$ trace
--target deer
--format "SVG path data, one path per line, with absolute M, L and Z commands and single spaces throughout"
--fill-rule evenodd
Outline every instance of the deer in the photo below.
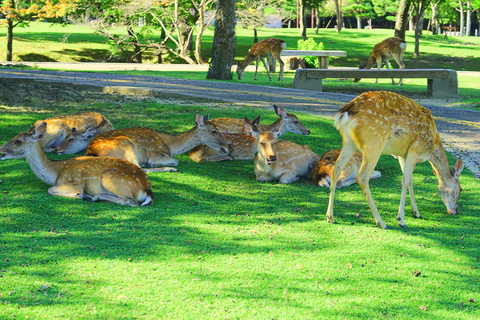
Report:
M 113 126 L 107 124 L 103 125 L 99 125 L 98 127 L 91 127 L 87 128 L 84 132 L 78 131 L 74 128 L 66 135 L 64 139 L 55 149 L 55 153 L 60 154 L 73 154 L 78 153 L 86 149 L 87 146 L 94 137 L 104 132 L 107 132 L 113 130 Z
M 357 183 L 362 191 L 375 220 L 376 225 L 384 229 L 388 229 L 381 217 L 370 192 L 369 179 L 379 159 L 382 154 L 391 154 L 397 157 L 403 174 L 401 196 L 397 218 L 400 227 L 406 228 L 404 217 L 406 194 L 408 189 L 412 209 L 414 217 L 421 218 L 414 196 L 413 187 L 413 172 L 416 164 L 420 162 L 429 161 L 438 180 L 438 190 L 449 214 L 458 214 L 458 200 L 461 190 L 459 176 L 463 169 L 463 160 L 457 159 L 452 170 L 449 166 L 448 160 L 433 118 L 430 111 L 413 100 L 395 93 L 386 91 L 363 93 L 341 108 L 334 117 L 334 125 L 341 134 L 343 139 L 342 149 L 333 171 L 328 207 L 326 214 L 327 221 L 334 223 L 333 209 L 336 186 L 341 172 L 355 153 L 358 148 L 363 156 L 361 165 L 356 178 Z
M 267 125 L 260 125 L 260 116 L 251 122 L 248 118 L 242 119 L 230 118 L 226 117 L 210 119 L 214 122 L 225 137 L 229 141 L 232 148 L 228 154 L 221 154 L 217 151 L 202 145 L 198 146 L 190 151 L 189 155 L 191 159 L 197 162 L 204 161 L 244 160 L 251 160 L 255 158 L 257 143 L 258 132 L 280 130 L 280 135 L 288 132 L 305 135 L 310 135 L 310 130 L 302 123 L 301 123 L 296 115 L 287 112 L 284 108 L 273 105 L 275 111 L 279 118 L 274 123 Z
M 25 158 L 36 176 L 44 182 L 52 186 L 48 190 L 48 195 L 82 199 L 92 201 L 105 201 L 122 205 L 133 206 L 148 206 L 154 203 L 153 194 L 145 172 L 138 166 L 125 160 L 109 157 L 87 157 L 83 156 L 71 158 L 66 160 L 50 160 L 43 151 L 41 141 L 47 130 L 47 123 L 43 122 L 28 131 L 19 133 L 11 140 L 0 147 L 0 160 Z
M 369 69 L 376 64 L 378 69 L 382 69 L 382 63 L 385 62 L 387 69 L 391 69 L 390 67 L 389 60 L 393 58 L 397 63 L 401 69 L 405 69 L 405 64 L 403 62 L 403 56 L 405 52 L 407 46 L 407 42 L 400 38 L 396 37 L 392 37 L 386 39 L 379 43 L 375 45 L 370 56 L 368 60 L 365 64 L 360 64 L 359 69 Z M 403 81 L 402 77 L 399 81 L 398 86 L 402 86 Z M 362 78 L 356 78 L 353 82 L 358 82 Z M 392 77 L 392 85 L 396 84 Z M 377 77 L 375 84 L 379 81 Z
M 229 145 L 228 141 L 220 133 L 216 125 L 208 120 L 208 116 L 203 117 L 200 113 L 197 113 L 195 119 L 196 125 L 188 131 L 178 135 L 172 135 L 147 128 L 135 128 L 119 129 L 103 133 L 97 136 L 88 144 L 85 155 L 90 156 L 107 156 L 121 158 L 131 162 L 142 167 L 169 166 L 178 166 L 178 160 L 172 157 L 186 152 L 199 145 L 204 144 L 223 153 L 227 153 Z M 150 172 L 175 171 L 173 168 L 156 168 L 147 170 Z
M 104 116 L 96 112 L 83 112 L 69 115 L 64 115 L 53 117 L 43 120 L 38 120 L 31 126 L 29 130 L 32 130 L 42 123 L 47 123 L 47 130 L 40 142 L 44 151 L 49 152 L 55 152 L 57 147 L 74 131 L 77 132 L 84 132 L 89 128 L 95 128 L 103 132 L 114 129 L 114 128 L 110 121 Z
M 254 171 L 256 175 L 256 179 L 261 182 L 274 181 L 284 184 L 295 182 L 301 177 L 310 178 L 310 173 L 321 158 L 307 146 L 297 144 L 291 141 L 276 139 L 279 137 L 281 130 L 277 129 L 271 132 L 267 131 L 259 133 L 258 138 L 257 155 L 254 162 Z
M 310 174 L 314 184 L 323 187 L 330 187 L 332 179 L 333 171 L 334 166 L 340 154 L 341 149 L 335 149 L 326 152 L 322 155 L 320 160 Z M 345 167 L 340 173 L 340 175 L 337 181 L 337 188 L 349 186 L 356 183 L 356 177 L 362 161 L 362 155 L 359 151 L 355 153 Z M 381 173 L 374 169 L 370 178 L 371 179 L 381 178 Z
M 279 76 L 278 81 L 283 81 L 284 64 L 281 59 L 281 55 L 282 51 L 286 48 L 286 41 L 276 38 L 268 38 L 253 44 L 248 53 L 247 56 L 243 62 L 238 62 L 236 71 L 238 76 L 238 79 L 241 80 L 245 70 L 248 65 L 254 60 L 256 60 L 256 68 L 254 78 L 256 80 L 258 71 L 259 61 L 261 60 L 267 72 L 270 82 L 272 79 L 269 69 L 265 60 L 265 58 L 272 56 L 279 63 L 280 67 L 280 72 Z

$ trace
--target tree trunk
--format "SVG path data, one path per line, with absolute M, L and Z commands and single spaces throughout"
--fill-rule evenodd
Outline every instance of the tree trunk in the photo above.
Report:
M 463 6 L 463 1 L 460 0 L 459 3 L 460 21 L 460 35 L 462 36 L 466 35 L 464 33 L 465 20 Z
M 360 29 L 358 30 L 362 29 L 362 26 L 361 17 L 359 16 L 356 17 L 357 23 L 357 29 Z
M 424 1 L 421 0 L 416 2 L 415 7 L 414 25 L 415 39 L 414 57 L 418 57 L 420 56 L 419 49 L 419 41 L 421 33 L 422 33 L 423 19 L 424 14 L 425 10 Z
M 258 32 L 257 27 L 255 27 L 253 28 L 254 32 L 254 43 L 257 43 L 258 41 Z
M 411 1 L 405 0 L 400 0 L 399 4 L 399 8 L 397 13 L 395 27 L 395 31 L 394 36 L 403 39 L 405 39 L 405 33 L 407 26 L 409 16 L 410 2 Z
M 207 74 L 207 79 L 230 80 L 232 79 L 231 67 L 234 61 L 236 41 L 235 32 L 235 0 L 217 0 L 217 5 L 215 29 L 212 51 L 212 61 Z
M 335 2 L 337 17 L 337 32 L 340 32 L 342 28 L 343 24 L 343 18 L 341 4 L 341 0 L 337 0 L 333 1 Z
M 317 35 L 320 27 L 321 27 L 322 19 L 320 14 L 320 10 L 319 7 L 317 7 L 315 8 L 317 20 L 316 23 L 315 35 L 316 33 Z
M 300 35 L 304 41 L 305 39 L 306 41 L 306 30 L 305 11 L 305 0 L 301 0 L 300 2 L 299 15 L 300 31 Z
M 465 36 L 470 36 L 471 34 L 471 1 L 469 0 L 467 2 L 466 20 L 466 29 Z
M 137 43 L 137 38 L 135 34 L 133 29 L 129 26 L 127 29 L 128 35 L 132 38 L 132 42 L 134 42 L 133 47 L 134 47 L 134 51 L 133 60 L 134 58 L 137 63 L 142 63 L 142 54 L 140 46 Z
M 7 51 L 6 60 L 8 61 L 12 61 L 13 51 L 13 23 L 11 20 L 7 20 Z

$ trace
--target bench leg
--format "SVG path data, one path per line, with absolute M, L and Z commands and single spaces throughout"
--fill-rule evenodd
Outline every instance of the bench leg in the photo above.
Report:
M 319 65 L 319 69 L 328 69 L 329 61 L 329 57 L 321 56 L 319 56 L 318 59 Z
M 273 73 L 276 71 L 276 59 L 272 57 L 268 57 L 267 59 L 267 63 L 269 67 L 268 71 L 269 70 L 272 74 Z
M 433 98 L 449 98 L 458 96 L 458 84 L 457 75 L 456 71 L 449 71 L 449 77 L 447 78 L 432 79 L 428 79 L 427 88 L 427 94 Z
M 307 75 L 307 73 L 305 69 L 297 69 L 293 83 L 293 88 L 298 89 L 316 91 L 322 92 L 323 90 L 322 83 L 322 79 L 309 79 Z

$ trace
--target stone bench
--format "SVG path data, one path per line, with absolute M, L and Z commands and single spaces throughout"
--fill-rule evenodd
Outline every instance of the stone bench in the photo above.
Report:
M 322 91 L 322 79 L 329 78 L 424 78 L 428 79 L 427 84 L 427 94 L 433 98 L 450 98 L 458 96 L 458 85 L 457 74 L 455 70 L 445 69 L 395 69 L 395 70 L 381 69 L 297 69 L 293 84 L 293 88 L 300 89 L 318 91 Z
M 317 56 L 319 63 L 319 68 L 324 69 L 328 69 L 329 57 L 334 56 L 343 57 L 347 57 L 347 51 L 325 50 L 283 50 L 280 57 L 289 56 Z M 271 72 L 275 72 L 275 65 L 276 60 L 272 57 L 267 58 L 267 63 Z

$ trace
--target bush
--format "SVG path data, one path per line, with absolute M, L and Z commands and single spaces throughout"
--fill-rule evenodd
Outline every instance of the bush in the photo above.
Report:
M 301 39 L 297 41 L 297 46 L 298 50 L 324 50 L 324 46 L 322 41 L 317 44 L 313 38 L 308 38 L 307 40 L 303 40 Z M 306 64 L 306 67 L 311 68 L 318 68 L 319 66 L 318 58 L 314 56 L 302 56 Z

